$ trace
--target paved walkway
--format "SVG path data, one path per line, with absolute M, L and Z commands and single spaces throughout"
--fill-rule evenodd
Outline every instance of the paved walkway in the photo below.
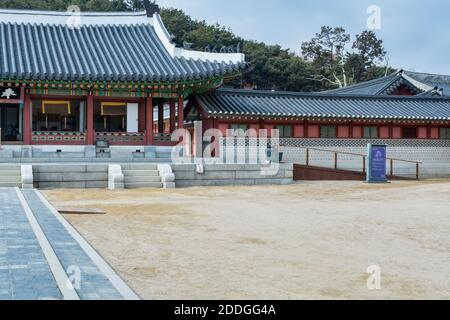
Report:
M 0 300 L 16 299 L 23 300 L 55 299 L 90 300 L 98 299 L 105 300 L 139 299 L 134 293 L 86 241 L 76 231 L 48 202 L 37 190 L 20 190 L 16 188 L 0 188 Z

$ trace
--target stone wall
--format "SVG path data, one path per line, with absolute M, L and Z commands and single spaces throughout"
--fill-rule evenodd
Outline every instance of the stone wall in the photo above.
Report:
M 292 164 L 286 163 L 281 163 L 276 173 L 265 171 L 270 167 L 261 165 L 219 164 L 208 164 L 204 165 L 204 174 L 197 173 L 196 165 L 172 165 L 176 181 L 176 187 L 207 186 L 242 185 L 254 185 L 273 184 L 280 185 L 291 184 L 293 180 L 293 168 Z M 64 188 L 71 189 L 102 188 L 106 189 L 108 186 L 108 164 L 56 164 L 33 164 L 34 186 L 41 189 L 49 189 Z
M 380 140 L 352 139 L 281 139 L 281 150 L 283 153 L 283 160 L 300 164 L 305 164 L 306 158 L 306 152 L 305 147 L 360 154 L 367 154 L 367 144 L 387 144 L 387 156 L 393 158 L 421 162 L 420 167 L 420 178 L 446 178 L 450 177 L 450 140 Z M 331 168 L 334 167 L 334 154 L 332 153 L 310 150 L 310 165 L 327 167 Z M 362 171 L 362 157 L 349 155 L 339 155 L 338 162 L 338 167 L 342 169 Z M 394 161 L 393 166 L 394 170 L 394 174 L 407 177 L 415 177 L 416 168 L 414 163 L 407 163 L 398 161 Z M 390 172 L 390 162 L 388 161 L 387 166 Z
M 269 174 L 263 168 L 268 166 L 259 165 L 241 164 L 204 164 L 204 173 L 196 173 L 196 165 L 181 165 L 179 164 L 171 165 L 176 178 L 176 187 L 204 186 L 215 186 L 238 185 L 258 185 L 269 184 L 282 185 L 291 184 L 293 180 L 293 165 L 289 163 L 280 163 L 278 171 L 274 174 Z
M 108 188 L 108 165 L 92 164 L 78 164 L 74 165 L 70 164 L 35 164 L 33 167 L 34 185 L 36 188 L 45 189 L 66 188 L 71 189 L 98 188 Z

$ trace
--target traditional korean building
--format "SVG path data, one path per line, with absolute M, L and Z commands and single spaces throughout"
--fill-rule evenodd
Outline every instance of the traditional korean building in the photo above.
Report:
M 215 92 L 203 95 L 196 95 L 189 106 L 189 121 L 202 120 L 204 129 L 215 128 L 220 129 L 225 136 L 228 129 L 268 129 L 269 136 L 272 129 L 278 129 L 281 138 L 338 139 L 450 139 L 450 98 L 439 96 L 434 97 L 414 96 L 374 96 L 334 94 L 312 94 L 225 89 L 221 89 Z
M 314 94 L 226 89 L 221 88 L 225 81 L 241 73 L 246 66 L 244 55 L 239 53 L 221 53 L 199 52 L 175 46 L 158 13 L 158 7 L 146 1 L 147 9 L 143 12 L 100 13 L 89 12 L 74 16 L 70 13 L 0 9 L 0 121 L 3 161 L 17 157 L 34 157 L 34 150 L 47 147 L 46 158 L 62 152 L 69 156 L 74 149 L 84 157 L 96 157 L 96 151 L 91 149 L 102 141 L 131 155 L 140 152 L 147 146 L 173 146 L 176 142 L 171 141 L 171 133 L 178 128 L 192 128 L 194 121 L 202 121 L 203 129 L 216 128 L 227 136 L 227 129 L 268 129 L 269 135 L 277 128 L 282 139 L 287 145 L 298 147 L 325 147 L 340 150 L 353 148 L 360 153 L 369 142 L 385 143 L 397 149 L 399 158 L 407 157 L 417 161 L 417 154 L 432 155 L 440 161 L 448 158 L 450 145 L 450 77 L 446 76 L 400 71 L 382 78 L 348 87 Z
M 78 16 L 63 12 L 33 11 L 0 9 L 0 122 L 2 144 L 33 145 L 94 145 L 99 140 L 108 141 L 110 145 L 171 145 L 170 133 L 184 125 L 184 106 L 187 99 L 192 93 L 199 94 L 221 86 L 226 78 L 236 76 L 245 66 L 244 55 L 239 53 L 218 53 L 198 52 L 176 47 L 162 21 L 157 7 L 146 2 L 147 8 L 146 12 L 104 13 L 92 12 L 82 13 Z M 164 125 L 165 109 L 169 124 Z M 159 121 L 154 127 L 154 119 Z
M 419 170 L 416 166 L 420 165 L 421 177 L 437 177 L 450 176 L 450 98 L 442 95 L 424 95 L 419 92 L 415 95 L 367 95 L 333 92 L 313 94 L 226 89 L 220 89 L 214 92 L 193 96 L 187 108 L 188 122 L 202 121 L 203 130 L 214 128 L 222 132 L 221 148 L 242 144 L 246 140 L 235 138 L 236 132 L 228 129 L 239 129 L 244 131 L 266 129 L 269 136 L 273 135 L 273 130 L 278 129 L 280 150 L 284 155 L 283 160 L 297 164 L 307 163 L 321 167 L 337 167 L 357 171 L 364 170 L 363 157 L 367 151 L 367 143 L 388 145 L 388 156 L 397 160 L 389 163 L 389 171 L 417 178 Z M 326 180 L 330 171 L 324 171 L 320 177 Z M 424 93 L 429 88 L 423 87 Z
M 415 73 L 401 70 L 388 76 L 343 88 L 311 94 L 303 93 L 224 89 L 202 95 L 195 95 L 189 106 L 190 119 L 202 119 L 205 129 L 213 127 L 219 129 L 225 134 L 227 129 L 269 129 L 279 129 L 281 138 L 336 139 L 450 139 L 450 76 Z

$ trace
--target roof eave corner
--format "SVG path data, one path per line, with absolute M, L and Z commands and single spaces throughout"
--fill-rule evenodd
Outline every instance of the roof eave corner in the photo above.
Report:
M 154 12 L 151 18 L 153 27 L 159 39 L 165 48 L 172 58 L 175 58 L 176 47 L 174 43 L 173 43 L 170 35 L 164 24 L 160 15 L 159 12 Z
M 154 14 L 158 13 L 158 15 L 160 11 L 160 7 L 154 2 L 150 2 L 150 0 L 144 0 L 143 3 L 145 9 L 147 14 L 147 17 L 152 18 Z
M 183 48 L 177 48 L 175 44 L 172 42 L 172 38 L 170 34 L 164 24 L 160 15 L 158 11 L 154 11 L 149 19 L 151 19 L 151 23 L 158 37 L 165 48 L 172 58 L 184 58 L 188 60 L 198 60 L 231 64 L 241 64 L 245 63 L 245 54 L 241 53 L 214 53 L 197 51 L 191 50 L 187 50 Z M 147 11 L 148 16 L 150 11 Z
M 191 50 L 187 50 L 183 48 L 175 48 L 175 57 L 184 58 L 188 60 L 192 59 L 193 60 L 197 60 L 214 62 L 230 64 L 241 64 L 245 63 L 245 54 L 241 53 L 218 53 L 204 52 Z

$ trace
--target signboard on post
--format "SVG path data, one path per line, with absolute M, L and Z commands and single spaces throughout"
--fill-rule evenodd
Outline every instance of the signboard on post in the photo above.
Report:
M 368 167 L 367 174 L 367 179 L 366 177 L 368 183 L 387 183 L 387 179 L 386 172 L 387 167 L 386 163 L 387 157 L 387 145 L 376 145 L 368 144 L 368 151 L 367 162 L 368 160 L 367 169 Z

